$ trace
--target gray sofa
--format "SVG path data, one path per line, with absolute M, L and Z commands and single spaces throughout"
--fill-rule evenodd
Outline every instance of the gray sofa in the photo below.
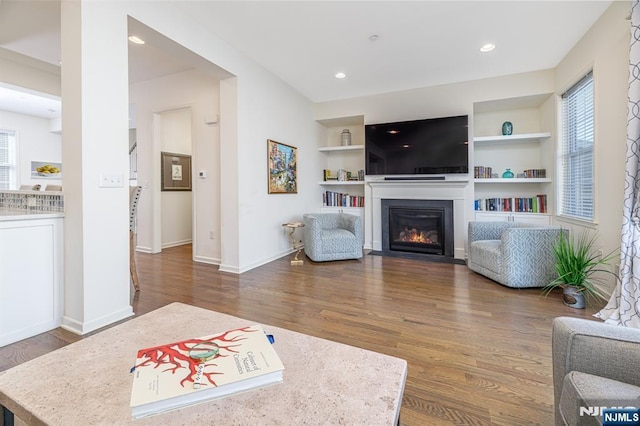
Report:
M 508 287 L 524 288 L 529 287 L 544 287 L 557 277 L 553 252 L 553 247 L 563 229 L 557 226 L 542 226 L 516 222 L 508 222 L 469 222 L 468 235 L 469 247 L 467 264 L 470 269 Z
M 315 262 L 362 258 L 363 254 L 361 217 L 342 213 L 303 214 L 304 230 L 304 250 L 306 255 Z
M 600 322 L 577 318 L 559 317 L 554 319 L 552 339 L 555 425 L 602 425 L 602 418 L 599 414 L 599 407 L 640 407 L 640 329 L 610 325 Z

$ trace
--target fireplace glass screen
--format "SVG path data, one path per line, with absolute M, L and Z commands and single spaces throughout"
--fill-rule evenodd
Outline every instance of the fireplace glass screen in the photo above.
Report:
M 404 251 L 440 255 L 444 255 L 444 209 L 438 208 L 430 208 L 426 209 L 418 208 L 389 207 L 389 242 L 391 250 Z

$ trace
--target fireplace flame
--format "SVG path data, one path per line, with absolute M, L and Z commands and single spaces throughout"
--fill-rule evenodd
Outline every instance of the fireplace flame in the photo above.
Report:
M 417 243 L 430 244 L 434 243 L 431 238 L 428 237 L 427 234 L 414 228 L 410 229 L 405 228 L 404 231 L 401 232 L 397 241 Z

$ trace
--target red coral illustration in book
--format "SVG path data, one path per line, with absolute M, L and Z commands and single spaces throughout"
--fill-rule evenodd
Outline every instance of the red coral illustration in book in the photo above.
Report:
M 195 383 L 195 378 L 198 372 L 198 368 L 202 361 L 190 356 L 190 350 L 199 343 L 212 342 L 218 346 L 219 351 L 214 359 L 205 362 L 207 370 L 202 370 L 202 375 L 211 385 L 216 386 L 215 376 L 223 373 L 215 370 L 217 359 L 232 356 L 237 353 L 242 341 L 246 339 L 245 333 L 253 333 L 259 331 L 250 327 L 244 327 L 225 332 L 225 333 L 207 338 L 192 339 L 155 347 L 140 350 L 137 357 L 145 360 L 136 365 L 135 368 L 153 365 L 157 368 L 167 367 L 162 372 L 168 371 L 172 374 L 185 374 L 179 384 L 184 388 L 186 383 Z

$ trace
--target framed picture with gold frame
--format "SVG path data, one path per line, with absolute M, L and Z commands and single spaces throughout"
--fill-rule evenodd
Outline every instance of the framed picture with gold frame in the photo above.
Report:
M 192 191 L 191 163 L 191 156 L 189 155 L 180 154 L 165 152 L 161 152 L 161 191 Z
M 268 194 L 275 194 L 280 193 L 285 194 L 293 194 L 297 193 L 297 148 L 292 146 L 288 145 L 268 139 L 267 141 L 268 163 Z

